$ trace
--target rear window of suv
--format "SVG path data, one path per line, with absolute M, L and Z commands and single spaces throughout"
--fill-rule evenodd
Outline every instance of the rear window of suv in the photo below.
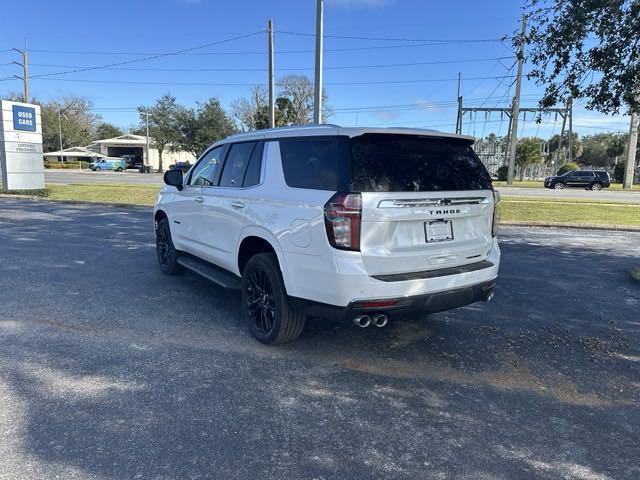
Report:
M 351 164 L 352 176 L 351 189 L 355 191 L 390 192 L 399 191 L 446 191 L 491 189 L 491 180 L 487 171 L 471 148 L 471 143 L 463 140 L 405 135 L 379 134 L 366 134 L 351 139 Z
M 446 191 L 491 189 L 491 180 L 489 174 L 471 148 L 471 143 L 464 140 L 396 134 L 366 134 L 353 138 L 342 136 L 310 137 L 283 139 L 279 140 L 284 178 L 289 187 L 336 191 L 358 191 L 367 192 Z

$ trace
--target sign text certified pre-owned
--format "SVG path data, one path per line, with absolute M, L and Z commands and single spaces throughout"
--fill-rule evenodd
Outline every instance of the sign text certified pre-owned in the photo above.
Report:
M 29 107 L 18 105 L 12 105 L 13 117 L 13 124 L 14 130 L 18 130 L 36 132 L 36 113 L 34 107 Z

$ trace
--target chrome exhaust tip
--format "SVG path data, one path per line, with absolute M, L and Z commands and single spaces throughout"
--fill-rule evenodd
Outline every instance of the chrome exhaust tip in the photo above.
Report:
M 358 316 L 354 317 L 353 322 L 355 325 L 361 328 L 365 328 L 371 325 L 371 318 L 367 315 L 360 315 Z
M 493 288 L 487 292 L 485 297 L 484 301 L 488 303 L 489 302 L 493 299 L 494 295 L 494 290 Z
M 372 319 L 372 322 L 376 327 L 381 328 L 387 325 L 388 322 L 388 318 L 386 314 L 381 313 L 379 314 L 375 314 Z

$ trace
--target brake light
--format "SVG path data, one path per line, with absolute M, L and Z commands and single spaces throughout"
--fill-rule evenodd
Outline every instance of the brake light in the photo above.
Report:
M 333 247 L 338 249 L 359 251 L 360 249 L 361 212 L 362 204 L 360 193 L 336 193 L 327 203 L 324 210 L 325 216 L 325 225 L 329 242 Z
M 494 204 L 493 216 L 492 225 L 492 236 L 495 237 L 497 236 L 500 220 L 500 205 L 499 207 L 500 199 L 500 195 L 498 191 L 494 190 L 493 192 Z

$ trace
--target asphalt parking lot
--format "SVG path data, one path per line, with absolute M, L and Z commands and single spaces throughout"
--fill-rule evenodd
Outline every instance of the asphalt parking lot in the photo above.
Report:
M 630 479 L 640 477 L 640 285 L 630 280 L 629 268 L 640 263 L 640 233 L 550 229 L 504 228 L 501 233 L 503 260 L 495 301 L 430 316 L 395 319 L 384 329 L 358 329 L 350 325 L 311 320 L 297 343 L 277 348 L 261 346 L 248 335 L 240 313 L 238 294 L 225 292 L 192 274 L 164 277 L 156 266 L 150 209 L 129 209 L 2 198 L 0 206 L 0 479 L 28 478 L 103 479 L 145 478 L 470 479 Z

